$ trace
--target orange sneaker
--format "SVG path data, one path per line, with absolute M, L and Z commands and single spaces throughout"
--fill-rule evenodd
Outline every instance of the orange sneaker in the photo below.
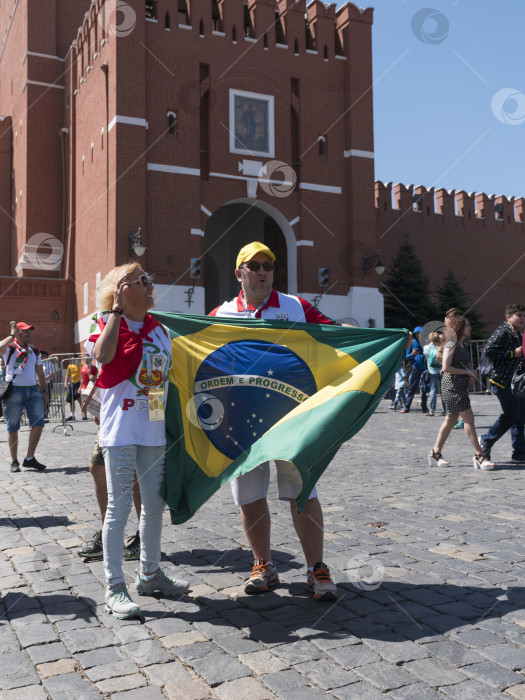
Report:
M 271 563 L 267 563 L 262 559 L 254 560 L 251 576 L 245 583 L 245 592 L 248 594 L 256 594 L 266 592 L 270 589 L 278 585 L 279 579 L 276 567 Z
M 313 571 L 307 571 L 307 584 L 314 594 L 314 598 L 318 600 L 328 601 L 337 599 L 338 595 L 336 586 L 331 579 L 328 567 L 323 563 L 319 562 L 314 565 Z

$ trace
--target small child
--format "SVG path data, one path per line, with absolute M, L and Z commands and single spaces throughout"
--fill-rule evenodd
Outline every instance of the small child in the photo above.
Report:
M 405 404 L 405 391 L 406 373 L 402 364 L 395 375 L 395 382 L 394 387 L 396 391 L 395 397 L 392 403 L 389 407 L 390 410 L 396 410 L 399 403 Z

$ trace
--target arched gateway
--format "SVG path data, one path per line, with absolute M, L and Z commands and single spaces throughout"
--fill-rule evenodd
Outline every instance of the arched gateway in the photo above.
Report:
M 239 287 L 234 275 L 235 262 L 238 251 L 249 242 L 257 240 L 266 244 L 276 254 L 276 267 L 274 277 L 274 286 L 282 292 L 297 293 L 296 241 L 292 228 L 284 216 L 276 209 L 265 202 L 254 199 L 235 199 L 221 206 L 210 218 L 205 229 L 204 246 L 205 296 L 205 309 L 207 313 L 224 301 L 238 295 Z

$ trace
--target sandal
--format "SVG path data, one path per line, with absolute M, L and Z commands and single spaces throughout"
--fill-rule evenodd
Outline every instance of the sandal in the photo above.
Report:
M 428 456 L 429 467 L 440 467 L 449 466 L 451 462 L 444 460 L 440 452 L 435 452 L 433 448 Z
M 494 470 L 495 464 L 488 459 L 485 455 L 481 454 L 474 454 L 473 461 L 474 469 L 487 470 Z

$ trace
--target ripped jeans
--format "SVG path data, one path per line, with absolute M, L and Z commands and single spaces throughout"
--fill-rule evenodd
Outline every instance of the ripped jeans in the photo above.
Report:
M 140 565 L 141 572 L 152 572 L 158 569 L 161 557 L 161 549 L 162 515 L 166 504 L 159 494 L 160 488 L 165 472 L 165 446 L 126 445 L 126 446 L 103 447 L 108 495 L 108 502 L 102 535 L 103 541 L 104 568 L 107 585 L 111 587 L 125 583 L 125 579 L 122 566 L 125 527 L 133 504 L 133 491 L 134 475 L 136 471 L 140 489 L 142 504 L 140 520 L 140 538 L 141 542 Z

